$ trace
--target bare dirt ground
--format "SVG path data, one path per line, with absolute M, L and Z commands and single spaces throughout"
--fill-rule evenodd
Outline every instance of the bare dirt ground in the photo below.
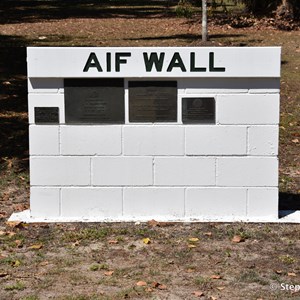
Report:
M 172 1 L 149 1 L 148 6 L 139 4 L 125 7 L 118 5 L 101 5 L 93 1 L 74 1 L 72 6 L 61 3 L 66 1 L 39 1 L 39 5 L 33 5 L 33 1 L 3 1 L 0 5 L 0 183 L 0 299 L 99 299 L 103 300 L 134 299 L 168 299 L 172 300 L 203 299 L 300 299 L 300 292 L 295 292 L 295 286 L 300 284 L 300 225 L 258 224 L 169 224 L 152 222 L 145 224 L 6 224 L 7 219 L 13 211 L 20 211 L 29 207 L 27 99 L 26 94 L 26 46 L 282 46 L 281 114 L 280 135 L 280 208 L 300 209 L 300 95 L 299 91 L 300 73 L 300 30 L 282 31 L 277 28 L 272 20 L 256 20 L 247 28 L 236 28 L 235 22 L 212 22 L 210 28 L 210 41 L 203 45 L 201 41 L 199 18 L 177 18 L 172 11 Z M 291 285 L 287 291 L 285 284 Z

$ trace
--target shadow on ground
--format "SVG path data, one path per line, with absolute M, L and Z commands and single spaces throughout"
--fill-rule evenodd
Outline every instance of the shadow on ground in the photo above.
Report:
M 114 18 L 118 17 L 127 18 L 157 18 L 163 15 L 174 15 L 174 11 L 170 7 L 178 4 L 178 0 L 131 0 L 129 5 L 127 0 L 103 0 L 99 1 L 93 0 L 74 0 L 70 1 L 52 0 L 42 0 L 38 1 L 34 0 L 23 1 L 17 0 L 1 0 L 0 7 L 0 24 L 16 23 L 39 22 L 44 20 L 57 19 L 80 18 Z
M 292 210 L 290 211 L 300 210 L 300 194 L 284 193 L 279 193 L 279 210 Z
M 174 40 L 178 39 L 192 41 L 197 41 L 201 40 L 201 34 L 178 34 L 174 35 L 170 35 L 166 36 L 159 35 L 161 36 L 152 36 L 136 38 L 126 38 L 125 40 L 170 40 Z M 224 35 L 218 34 L 220 35 L 214 34 L 216 35 L 210 35 L 210 39 L 213 40 L 213 39 L 226 38 L 237 37 L 241 37 L 244 35 L 236 34 L 228 34 Z
M 1 91 L 0 96 L 0 122 L 1 126 L 0 135 L 0 158 L 12 158 L 10 157 L 23 158 L 28 156 L 28 135 L 27 104 L 27 94 L 26 65 L 26 41 L 20 37 L 10 36 L 0 36 L 0 87 Z

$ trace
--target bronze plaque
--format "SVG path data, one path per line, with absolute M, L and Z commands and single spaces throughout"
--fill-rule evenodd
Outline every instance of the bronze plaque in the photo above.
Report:
M 103 124 L 108 123 L 121 124 L 125 123 L 124 94 L 124 79 L 65 79 L 64 82 L 65 104 L 65 122 L 69 124 Z
M 177 122 L 177 81 L 129 81 L 129 122 Z
M 203 124 L 215 124 L 215 99 L 213 98 L 203 98 L 197 97 L 199 98 L 182 98 L 182 122 L 185 124 L 190 124 L 194 123 Z
M 58 124 L 59 122 L 59 108 L 57 107 L 35 107 L 34 110 L 34 115 L 35 123 L 38 124 Z

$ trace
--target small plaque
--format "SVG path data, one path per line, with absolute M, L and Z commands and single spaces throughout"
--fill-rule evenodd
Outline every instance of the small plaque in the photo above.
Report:
M 129 122 L 177 122 L 177 81 L 131 81 L 129 84 Z
M 65 122 L 71 124 L 102 124 L 109 123 L 120 124 L 125 123 L 124 94 L 124 79 L 64 79 L 65 93 Z
M 34 113 L 35 123 L 40 124 L 58 124 L 59 122 L 59 108 L 57 107 L 35 107 L 34 109 Z
M 215 99 L 213 98 L 202 98 L 198 97 L 200 98 L 182 98 L 182 122 L 188 124 L 196 123 L 201 124 L 215 124 Z

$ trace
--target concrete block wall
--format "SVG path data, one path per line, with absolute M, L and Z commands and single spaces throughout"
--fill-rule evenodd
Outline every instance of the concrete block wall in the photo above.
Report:
M 178 122 L 162 124 L 135 124 L 127 122 L 123 125 L 66 125 L 64 119 L 64 100 L 63 79 L 29 79 L 30 164 L 31 192 L 30 206 L 32 218 L 79 220 L 83 219 L 132 220 L 158 219 L 179 220 L 197 219 L 218 220 L 229 217 L 233 220 L 254 220 L 258 218 L 278 218 L 278 159 L 279 79 L 225 79 L 195 80 L 177 79 L 178 89 Z M 214 97 L 216 102 L 216 124 L 208 125 L 184 125 L 181 121 L 181 97 Z M 60 125 L 34 125 L 34 110 L 35 106 L 58 106 L 60 111 Z M 128 91 L 125 90 L 125 102 L 128 106 Z M 130 79 L 126 79 L 125 86 Z
M 278 219 L 278 140 L 280 77 L 280 48 L 255 47 L 179 48 L 79 48 L 27 48 L 28 71 L 29 133 L 30 157 L 30 218 L 40 221 L 109 221 L 160 220 L 183 221 L 193 220 L 204 221 L 273 221 Z M 65 123 L 65 107 L 64 82 L 65 78 L 124 78 L 125 124 L 70 125 Z M 129 123 L 129 84 L 130 80 L 169 80 L 177 82 L 177 121 L 166 123 Z M 215 124 L 182 124 L 182 98 L 215 98 Z M 59 107 L 59 124 L 35 124 L 35 107 Z

